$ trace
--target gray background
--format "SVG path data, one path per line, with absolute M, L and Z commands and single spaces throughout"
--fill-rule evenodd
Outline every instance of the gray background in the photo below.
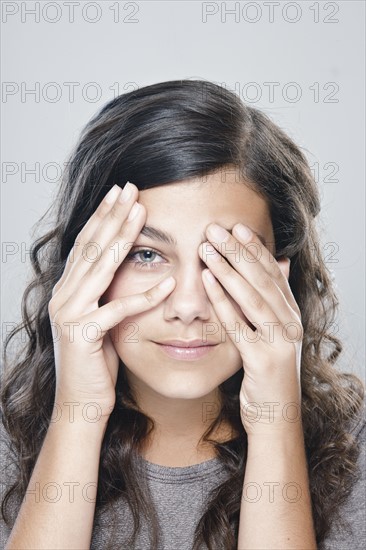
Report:
M 100 107 L 116 95 L 148 84 L 175 79 L 196 78 L 211 80 L 237 92 L 244 100 L 267 113 L 302 147 L 314 169 L 322 197 L 322 210 L 319 223 L 327 266 L 334 271 L 340 303 L 340 311 L 337 323 L 345 348 L 340 365 L 345 370 L 356 373 L 365 381 L 364 324 L 364 240 L 365 63 L 365 3 L 361 1 L 321 2 L 139 2 L 80 2 L 72 12 L 64 2 L 39 2 L 39 15 L 29 13 L 36 8 L 36 2 L 2 2 L 2 181 L 1 191 L 2 289 L 2 340 L 9 324 L 19 321 L 21 297 L 30 275 L 28 251 L 34 232 L 39 236 L 43 230 L 35 225 L 53 200 L 58 184 L 57 177 L 83 126 Z M 31 168 L 38 170 L 36 175 L 26 172 Z M 236 6 L 236 14 L 225 13 Z M 25 91 L 37 90 L 36 96 Z

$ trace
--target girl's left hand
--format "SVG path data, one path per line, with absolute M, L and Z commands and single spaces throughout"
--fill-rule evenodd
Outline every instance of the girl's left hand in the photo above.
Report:
M 222 237 L 209 229 L 218 224 L 210 224 L 206 231 L 209 241 L 199 246 L 199 254 L 217 280 L 211 284 L 205 275 L 208 270 L 203 270 L 203 280 L 206 291 L 220 321 L 226 329 L 229 336 L 239 351 L 243 361 L 244 375 L 240 392 L 240 412 L 242 422 L 248 437 L 259 435 L 287 434 L 294 429 L 298 429 L 301 421 L 301 382 L 300 377 L 303 330 L 301 322 L 301 313 L 292 293 L 285 273 L 288 269 L 290 260 L 286 257 L 277 261 L 252 230 L 247 238 L 239 234 L 240 223 L 234 226 L 231 234 L 220 226 Z M 224 291 L 226 290 L 245 316 L 244 320 Z

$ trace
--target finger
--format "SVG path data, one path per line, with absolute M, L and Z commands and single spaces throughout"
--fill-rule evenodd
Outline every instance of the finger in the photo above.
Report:
M 300 316 L 300 312 L 299 307 L 293 295 L 287 278 L 272 254 L 261 241 L 255 232 L 251 231 L 248 237 L 244 237 L 239 230 L 242 224 L 236 224 L 233 228 L 233 235 L 220 226 L 224 237 L 218 238 L 220 236 L 212 232 L 212 224 L 210 224 L 206 231 L 209 240 L 222 255 L 228 260 L 230 264 L 258 290 L 270 288 L 275 292 L 276 288 L 269 283 L 268 276 L 274 281 L 284 297 L 286 302 L 294 312 Z
M 82 318 L 83 324 L 92 323 L 96 323 L 100 332 L 100 337 L 104 336 L 107 332 L 128 317 L 135 315 L 148 310 L 159 304 L 175 287 L 176 281 L 171 275 L 151 288 L 141 293 L 122 297 L 118 299 L 113 300 L 92 313 Z
M 282 322 L 277 314 L 278 308 L 283 307 L 284 297 L 280 297 L 281 292 L 271 279 L 270 285 L 276 286 L 277 292 L 273 294 L 274 304 L 267 301 L 259 291 L 258 291 L 229 264 L 224 257 L 220 255 L 210 243 L 205 243 L 199 247 L 199 254 L 215 277 L 239 306 L 243 313 L 252 324 L 258 326 L 265 327 L 264 323 L 275 323 L 278 325 Z M 228 303 L 230 301 L 225 297 Z
M 89 242 L 94 231 L 97 223 L 99 224 L 112 207 L 114 202 L 120 194 L 121 189 L 118 185 L 114 185 L 107 193 L 94 213 L 88 220 L 77 236 L 66 260 L 65 266 L 62 275 L 53 288 L 52 293 L 52 297 L 56 294 L 66 279 L 73 264 L 81 253 L 81 240 L 84 239 Z
M 234 238 L 236 238 L 253 257 L 258 257 L 260 263 L 281 290 L 287 301 L 290 306 L 299 317 L 301 317 L 301 313 L 298 305 L 293 295 L 286 272 L 289 274 L 289 269 L 282 269 L 280 265 L 276 260 L 269 250 L 261 241 L 254 231 L 250 231 L 249 237 L 245 237 L 243 234 L 243 228 L 250 229 L 242 224 L 236 224 L 233 228 Z M 288 258 L 285 261 L 290 262 Z
M 202 272 L 202 278 L 206 292 L 212 304 L 220 323 L 224 326 L 226 331 L 230 338 L 241 353 L 245 353 L 242 340 L 246 339 L 249 341 L 256 341 L 257 337 L 256 331 L 251 328 L 239 315 L 237 311 L 226 295 L 218 280 L 217 281 L 210 269 L 204 269 Z
M 62 294 L 64 306 L 68 308 L 70 312 L 75 314 L 86 311 L 92 311 L 98 307 L 98 302 L 112 282 L 116 272 L 128 254 L 134 242 L 137 238 L 146 219 L 146 210 L 140 203 L 135 218 L 130 220 L 126 219 L 119 232 L 108 244 L 104 249 L 101 256 L 82 276 L 75 272 L 74 280 L 73 278 L 73 272 L 70 272 L 69 280 L 65 281 L 65 289 Z
M 87 250 L 88 243 L 93 242 L 93 236 L 98 228 L 104 222 L 106 217 L 111 211 L 120 195 L 122 190 L 118 185 L 114 185 L 105 196 L 95 211 L 90 217 L 76 238 L 73 246 L 70 251 L 66 261 L 63 273 L 61 277 L 54 287 L 52 293 L 53 297 L 63 285 L 76 262 L 81 256 L 85 255 L 85 250 Z M 132 187 L 132 195 L 131 199 L 136 196 L 136 186 L 130 184 Z M 125 190 L 127 184 L 124 187 Z
M 128 182 L 122 191 L 115 196 L 111 198 L 106 197 L 88 221 L 79 235 L 78 241 L 78 246 L 73 257 L 73 261 L 70 265 L 65 280 L 71 280 L 70 275 L 77 266 L 78 277 L 83 275 L 90 267 L 93 262 L 92 257 L 102 253 L 103 247 L 116 233 L 125 219 L 137 196 L 138 191 L 135 185 Z
M 126 221 L 133 206 L 137 188 L 133 186 L 132 194 L 121 202 L 123 196 L 123 192 L 117 196 L 112 205 L 107 203 L 108 212 L 102 208 L 94 219 L 90 218 L 88 222 L 92 222 L 84 236 L 83 231 L 80 233 L 79 250 L 74 259 L 67 267 L 63 276 L 57 285 L 56 293 L 62 288 L 62 296 L 58 297 L 61 303 L 65 303 L 76 290 L 82 277 L 102 259 L 104 252 L 112 237 L 119 234 L 123 226 Z M 95 228 L 93 234 L 90 233 Z

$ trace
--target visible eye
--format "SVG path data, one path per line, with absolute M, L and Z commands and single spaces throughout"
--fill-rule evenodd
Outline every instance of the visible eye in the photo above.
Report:
M 134 249 L 126 256 L 125 260 L 135 264 L 138 268 L 157 269 L 159 265 L 164 262 L 151 263 L 152 257 L 158 256 L 162 258 L 158 252 L 152 249 L 145 249 L 143 248 L 138 250 Z M 139 257 L 143 257 L 145 255 L 145 260 L 136 260 L 135 258 Z

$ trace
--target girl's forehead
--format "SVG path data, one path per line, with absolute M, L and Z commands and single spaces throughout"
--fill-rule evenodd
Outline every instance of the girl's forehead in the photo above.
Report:
M 161 242 L 174 247 L 191 244 L 196 245 L 207 240 L 205 230 L 210 223 L 217 223 L 231 232 L 233 226 L 237 223 L 244 223 L 260 236 L 262 242 L 273 243 L 273 233 L 271 219 L 267 203 L 262 197 L 244 184 L 231 182 L 224 184 L 216 179 L 208 184 L 193 182 L 168 184 L 141 191 L 138 199 L 144 206 L 147 212 L 145 224 L 140 233 L 152 240 Z M 267 244 L 268 248 L 273 248 Z
M 169 220 L 181 224 L 185 224 L 197 226 L 214 222 L 219 223 L 228 229 L 239 222 L 249 225 L 256 232 L 271 230 L 271 220 L 269 208 L 266 200 L 243 183 L 223 182 L 214 177 L 206 182 L 187 182 L 166 184 L 140 191 L 138 200 L 147 210 L 147 220 L 162 223 Z
M 191 209 L 197 207 L 217 211 L 231 209 L 235 211 L 239 208 L 242 210 L 257 210 L 259 214 L 269 214 L 268 202 L 260 195 L 243 182 L 237 182 L 234 177 L 225 181 L 220 177 L 216 176 L 207 176 L 206 180 L 197 180 L 168 183 L 151 188 L 139 191 L 139 201 L 143 204 L 151 207 L 164 209 L 164 205 L 179 205 L 179 208 Z

